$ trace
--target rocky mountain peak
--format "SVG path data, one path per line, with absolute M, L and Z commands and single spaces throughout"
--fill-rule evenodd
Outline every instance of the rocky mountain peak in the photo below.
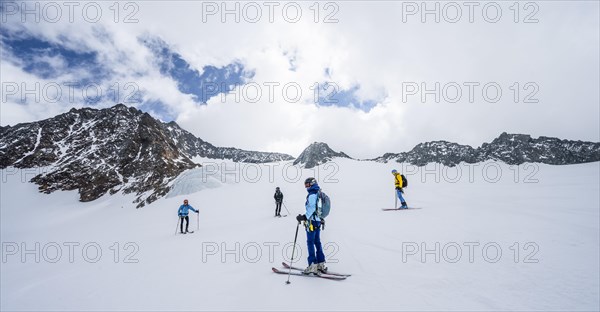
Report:
M 342 152 L 337 152 L 330 148 L 326 143 L 320 142 L 314 142 L 307 147 L 298 157 L 293 164 L 301 166 L 308 169 L 325 163 L 331 160 L 336 157 L 347 158 L 351 158 L 346 154 Z
M 169 183 L 183 171 L 199 166 L 191 160 L 196 156 L 217 159 L 227 159 L 243 162 L 268 162 L 294 159 L 290 156 L 283 154 L 246 151 L 237 149 L 216 147 L 198 138 L 181 128 L 174 122 L 166 124 L 135 108 L 119 104 L 110 108 L 102 109 L 86 108 L 72 109 L 68 112 L 45 120 L 0 128 L 0 168 L 11 166 L 19 168 L 44 168 L 41 173 L 34 177 L 31 181 L 38 184 L 40 191 L 48 193 L 58 190 L 79 190 L 80 201 L 92 201 L 110 192 L 136 193 L 136 203 L 141 207 L 167 194 L 169 190 Z
M 571 164 L 600 161 L 600 143 L 563 140 L 555 138 L 540 136 L 537 140 L 526 134 L 510 134 L 503 132 L 499 137 L 494 139 L 491 143 L 484 143 L 479 148 L 443 141 L 435 141 L 417 144 L 410 152 L 396 153 L 387 153 L 373 160 L 381 162 L 387 162 L 391 160 L 408 163 L 422 167 L 428 163 L 439 163 L 450 167 L 455 166 L 462 162 L 469 163 L 474 163 L 492 160 L 501 161 L 511 165 L 517 165 L 527 162 L 536 162 L 556 165 Z

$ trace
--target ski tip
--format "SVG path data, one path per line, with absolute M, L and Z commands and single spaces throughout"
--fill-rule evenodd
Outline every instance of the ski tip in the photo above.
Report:
M 341 281 L 346 279 L 348 277 L 344 276 L 329 275 L 325 274 L 318 274 L 319 277 L 328 279 L 336 281 Z

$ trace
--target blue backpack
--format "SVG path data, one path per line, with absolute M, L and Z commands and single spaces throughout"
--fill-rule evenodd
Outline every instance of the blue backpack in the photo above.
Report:
M 329 214 L 330 212 L 331 204 L 330 199 L 328 195 L 321 191 L 320 190 L 317 194 L 318 198 L 317 205 L 316 214 L 322 219 L 326 218 Z

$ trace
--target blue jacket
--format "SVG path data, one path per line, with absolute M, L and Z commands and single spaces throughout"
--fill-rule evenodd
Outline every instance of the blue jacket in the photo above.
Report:
M 199 212 L 199 211 L 195 209 L 190 205 L 181 205 L 178 210 L 178 215 L 181 216 L 188 216 L 189 210 L 191 210 L 197 213 Z
M 317 194 L 320 189 L 320 188 L 317 183 L 315 183 L 307 189 L 308 194 L 307 197 L 305 205 L 306 212 L 306 216 L 308 220 L 316 221 L 320 221 L 319 217 L 315 215 L 313 216 L 316 210 L 317 206 L 318 195 Z

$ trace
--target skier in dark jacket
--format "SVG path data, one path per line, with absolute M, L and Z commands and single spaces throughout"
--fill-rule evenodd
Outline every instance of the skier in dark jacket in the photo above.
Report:
M 199 213 L 199 211 L 195 209 L 190 205 L 189 204 L 187 199 L 185 199 L 183 203 L 184 204 L 180 206 L 178 210 L 178 215 L 180 219 L 180 232 L 181 234 L 185 234 L 189 232 L 188 227 L 189 229 L 189 217 L 188 215 L 190 210 L 194 211 L 195 213 Z M 183 228 L 183 223 L 184 219 L 186 222 L 186 230 L 184 233 Z
M 281 217 L 281 214 L 280 214 L 283 198 L 284 196 L 279 187 L 276 187 L 276 190 L 274 196 L 275 201 L 276 205 L 275 216 L 277 217 Z
M 307 237 L 308 253 L 308 266 L 304 271 L 305 274 L 316 273 L 321 272 L 326 273 L 327 269 L 325 266 L 325 257 L 320 239 L 321 221 L 320 217 L 316 215 L 319 187 L 315 178 L 309 178 L 305 180 L 305 187 L 308 193 L 305 205 L 306 213 L 303 215 L 299 214 L 296 218 L 298 222 L 305 221 Z

